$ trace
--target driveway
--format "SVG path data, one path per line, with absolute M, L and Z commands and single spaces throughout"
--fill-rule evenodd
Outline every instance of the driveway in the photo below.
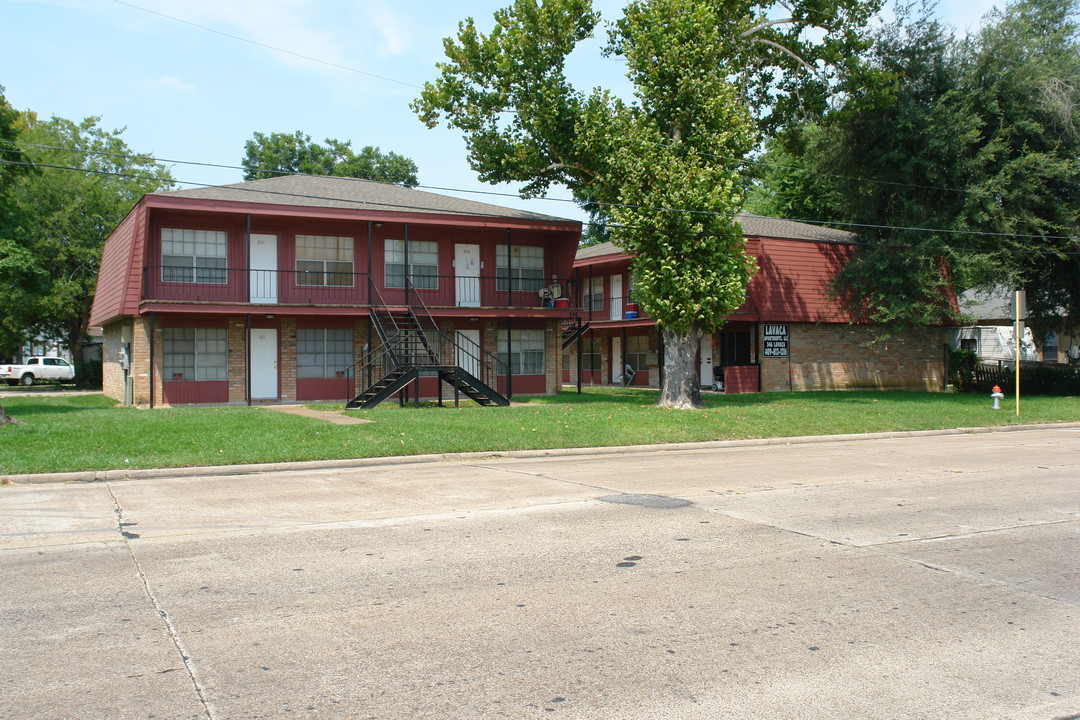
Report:
M 644 720 L 691 718 L 1011 718 L 1024 720 L 1080 717 L 1080 569 L 1080 430 L 1061 428 L 1017 432 L 885 438 L 539 457 L 478 456 L 439 462 L 0 488 L 0 652 L 5 659 L 0 718 L 512 718 L 551 717 Z

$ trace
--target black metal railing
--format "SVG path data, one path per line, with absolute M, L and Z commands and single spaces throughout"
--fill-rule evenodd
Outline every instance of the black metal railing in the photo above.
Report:
M 269 304 L 368 305 L 368 273 L 323 272 L 222 268 L 198 268 L 167 266 L 146 266 L 144 270 L 143 299 L 166 301 L 214 302 Z
M 580 303 L 582 320 L 589 322 L 630 321 L 650 318 L 647 314 L 642 311 L 632 297 L 628 296 L 607 297 L 595 294 L 586 294 Z
M 313 304 L 366 306 L 375 302 L 370 292 L 378 286 L 382 294 L 382 304 L 391 307 L 407 307 L 421 303 L 428 308 L 581 308 L 580 300 L 573 280 L 557 283 L 559 289 L 553 293 L 550 285 L 537 280 L 489 276 L 465 277 L 446 275 L 378 277 L 365 273 L 281 270 L 261 270 L 245 268 L 201 268 L 154 265 L 144 267 L 143 300 L 275 304 Z

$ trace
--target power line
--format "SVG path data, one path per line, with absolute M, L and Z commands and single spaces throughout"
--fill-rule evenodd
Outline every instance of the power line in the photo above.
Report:
M 1078 242 L 1080 237 L 1067 236 L 1020 234 L 897 226 L 795 219 L 756 215 L 760 218 L 822 226 L 839 225 L 866 229 L 899 230 L 918 232 L 944 233 L 977 237 L 996 237 L 1026 239 L 1057 239 Z M 377 202 L 302 193 L 295 193 L 248 187 L 237 184 L 229 186 L 230 190 L 291 198 L 327 200 L 369 207 L 380 207 L 409 210 L 431 210 L 426 207 Z M 13 161 L 0 159 L 0 164 L 31 166 L 140 180 L 160 181 L 160 178 L 129 173 L 90 169 L 68 166 Z M 949 247 L 949 252 L 967 252 L 981 254 L 1040 254 L 1080 256 L 1080 251 L 1001 248 L 993 249 Z M 871 242 L 854 240 L 842 241 L 789 238 L 801 241 L 903 249 L 920 249 L 916 244 Z M 744 213 L 728 213 L 683 209 L 655 208 L 642 208 L 638 206 L 621 206 L 626 207 L 722 217 L 737 218 Z M 582 225 L 633 231 L 670 232 L 662 228 L 586 222 Z M 433 188 L 445 191 L 476 194 L 499 194 L 489 192 L 450 188 Z M 506 218 L 505 214 L 470 212 L 465 214 L 476 217 Z M 220 187 L 219 185 L 184 181 L 182 184 L 200 187 Z M 358 178 L 341 177 L 336 179 L 347 181 L 377 182 Z M 563 199 L 550 198 L 554 202 L 574 202 Z
M 68 151 L 86 154 L 96 154 L 133 159 L 149 158 L 156 162 L 248 171 L 247 167 L 212 163 L 154 158 L 150 156 L 87 150 L 58 146 L 16 143 L 19 147 Z M 828 173 L 823 173 L 837 178 L 905 187 L 968 193 L 969 191 L 960 189 L 902 183 Z M 783 165 L 760 160 L 731 158 L 692 150 L 695 154 L 747 165 L 757 164 L 790 169 L 800 169 L 796 166 Z M 434 190 L 456 192 L 468 192 L 521 199 L 519 194 L 490 191 L 469 191 L 452 188 L 418 185 L 417 187 Z M 621 207 L 631 209 L 645 209 L 636 206 L 597 202 L 597 205 L 607 207 Z M 258 168 L 258 172 L 286 175 L 294 174 L 270 169 Z M 542 198 L 548 201 L 578 203 L 574 200 L 562 198 Z M 664 144 L 642 140 L 643 143 L 659 146 Z M 813 223 L 819 221 L 799 221 Z

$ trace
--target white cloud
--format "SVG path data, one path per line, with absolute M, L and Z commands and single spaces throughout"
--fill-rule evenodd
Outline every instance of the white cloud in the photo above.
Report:
M 363 11 L 367 19 L 374 27 L 382 39 L 378 51 L 380 57 L 402 55 L 409 49 L 411 37 L 409 18 L 401 16 L 392 10 L 384 0 L 375 0 L 367 3 Z

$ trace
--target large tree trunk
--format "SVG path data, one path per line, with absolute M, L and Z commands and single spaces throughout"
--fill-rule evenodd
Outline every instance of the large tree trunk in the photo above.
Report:
M 11 423 L 19 424 L 23 424 L 22 421 L 15 419 L 8 415 L 2 406 L 0 406 L 0 425 Z
M 703 407 L 701 398 L 698 356 L 701 340 L 704 335 L 704 330 L 694 325 L 688 332 L 678 332 L 661 327 L 664 349 L 663 381 L 657 405 L 661 407 L 680 409 L 699 409 Z

